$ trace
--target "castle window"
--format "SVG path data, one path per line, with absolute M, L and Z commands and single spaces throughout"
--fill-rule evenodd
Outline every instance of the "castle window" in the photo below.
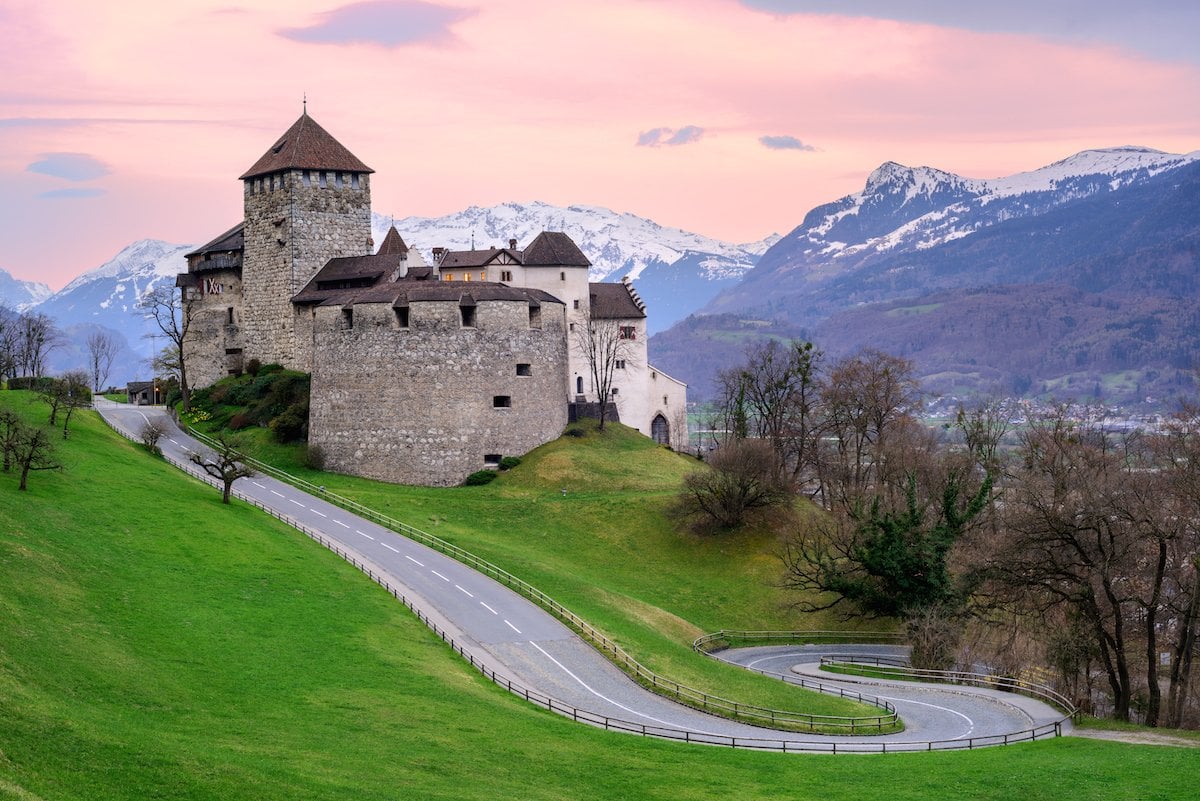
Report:
M 227 325 L 234 325 L 234 307 L 227 307 Z
M 486 273 L 483 271 L 481 271 L 479 280 L 482 281 L 486 281 Z
M 395 317 L 398 328 L 409 328 L 410 323 L 409 312 L 409 307 L 404 306 L 394 308 Z
M 540 306 L 535 306 L 531 305 L 529 309 L 529 324 L 530 328 L 541 328 L 541 311 Z
M 615 360 L 615 369 L 626 369 L 626 360 L 622 359 Z
M 580 302 L 577 298 L 573 302 L 573 306 L 574 310 L 579 310 L 580 306 Z
M 499 396 L 493 396 L 493 408 L 511 408 L 512 405 L 511 396 L 497 395 Z
M 512 282 L 512 271 L 501 271 L 501 282 Z
M 351 187 L 356 190 L 360 189 L 360 185 L 359 176 L 357 173 L 351 173 Z
M 560 273 L 560 281 L 565 281 L 565 271 L 561 272 Z
M 345 329 L 353 329 L 353 307 L 344 307 L 342 310 L 343 320 Z
M 306 170 L 301 172 L 301 177 L 303 187 L 311 187 L 311 172 Z
M 525 363 L 518 363 L 516 366 L 516 376 L 532 376 L 531 364 Z
M 476 323 L 476 308 L 473 306 L 460 306 L 460 311 L 462 327 L 475 327 Z
M 619 394 L 619 388 L 615 387 L 611 389 L 610 393 L 613 397 Z
M 574 332 L 575 330 L 575 323 L 573 322 L 569 324 L 569 331 Z
M 485 467 L 494 467 L 498 466 L 501 460 L 502 456 L 501 454 L 485 454 L 484 459 Z
M 471 273 L 467 272 L 463 274 L 463 280 L 467 282 L 471 282 Z
M 334 174 L 334 179 L 335 187 L 339 189 L 343 187 L 343 175 L 340 171 Z
M 668 396 L 664 394 L 663 399 L 663 405 L 664 407 L 668 405 Z
M 318 173 L 318 186 L 321 188 L 327 188 L 327 177 L 325 172 L 322 171 Z
M 635 340 L 636 338 L 635 326 L 620 326 L 619 333 L 619 339 L 626 340 Z

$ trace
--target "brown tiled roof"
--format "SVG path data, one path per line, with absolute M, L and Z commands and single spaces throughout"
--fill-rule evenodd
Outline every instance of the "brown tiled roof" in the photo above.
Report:
M 356 257 L 344 257 L 331 259 L 326 264 L 292 300 L 293 303 L 308 305 L 321 302 L 335 294 L 352 289 L 360 289 L 388 281 L 401 265 L 402 257 L 392 254 L 376 254 Z
M 483 250 L 447 251 L 438 265 L 440 269 L 469 268 L 486 266 L 501 253 L 508 253 L 518 264 L 522 264 L 522 251 L 506 248 L 491 248 Z
M 539 234 L 524 250 L 523 262 L 525 266 L 576 266 L 589 267 L 591 263 L 571 238 L 566 233 L 545 231 Z
M 213 252 L 226 252 L 244 249 L 244 223 L 240 222 L 209 242 L 192 252 L 185 254 L 185 258 L 191 259 L 196 256 L 201 256 Z
M 410 250 L 393 224 L 388 231 L 376 255 L 405 255 Z
M 589 283 L 590 299 L 590 314 L 593 319 L 620 319 L 643 318 L 647 317 L 644 310 L 635 302 L 628 286 L 623 283 Z
M 300 117 L 260 159 L 241 176 L 241 180 L 290 169 L 305 169 L 343 171 L 359 173 L 370 173 L 374 172 L 304 112 Z

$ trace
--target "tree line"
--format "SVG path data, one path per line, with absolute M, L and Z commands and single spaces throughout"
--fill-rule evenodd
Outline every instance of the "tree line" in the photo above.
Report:
M 48 359 L 54 351 L 66 345 L 66 338 L 49 315 L 38 312 L 19 313 L 0 305 L 0 383 L 22 378 L 39 379 L 48 375 Z M 85 384 L 98 393 L 107 383 L 113 366 L 121 350 L 121 343 L 117 336 L 106 330 L 97 330 L 88 334 L 86 341 L 86 373 L 91 379 Z
M 756 521 L 780 530 L 784 585 L 796 592 L 798 609 L 898 620 L 909 634 L 914 665 L 937 668 L 971 663 L 983 653 L 994 668 L 1009 673 L 1043 667 L 1081 708 L 1154 725 L 1196 725 L 1192 673 L 1200 615 L 1200 405 L 1185 403 L 1156 428 L 1114 432 L 1063 404 L 1027 420 L 992 401 L 960 409 L 954 423 L 934 428 L 921 423 L 922 394 L 910 361 L 873 349 L 830 363 L 811 343 L 770 341 L 750 348 L 742 365 L 721 373 L 709 433 L 715 446 L 708 469 L 686 478 L 679 508 L 698 531 L 716 533 Z

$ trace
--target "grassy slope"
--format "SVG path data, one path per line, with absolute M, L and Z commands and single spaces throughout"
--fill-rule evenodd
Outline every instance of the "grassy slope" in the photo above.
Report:
M 720 537 L 699 537 L 678 531 L 667 511 L 686 473 L 699 467 L 694 460 L 674 454 L 626 427 L 610 425 L 602 435 L 586 424 L 589 434 L 581 440 L 565 436 L 530 453 L 518 467 L 487 486 L 447 489 L 407 487 L 306 470 L 298 464 L 295 449 L 271 445 L 264 429 L 246 432 L 255 437 L 260 458 L 472 551 L 537 586 L 621 642 L 638 659 L 664 676 L 740 702 L 817 714 L 876 715 L 878 710 L 836 698 L 808 693 L 694 653 L 689 644 L 700 634 L 721 629 L 793 629 L 845 624 L 820 617 L 799 617 L 788 609 L 789 597 L 776 586 L 781 573 L 774 536 L 761 531 Z
M 64 447 L 65 473 L 35 475 L 28 494 L 17 494 L 13 475 L 0 474 L 0 797 L 19 799 L 496 799 L 702 799 L 928 799 L 954 797 L 1003 801 L 1056 798 L 1069 786 L 1072 799 L 1180 799 L 1193 797 L 1197 751 L 1069 740 L 969 753 L 867 757 L 783 756 L 663 743 L 592 730 L 530 707 L 480 679 L 385 593 L 325 550 L 244 505 L 221 506 L 215 494 L 113 436 L 88 412 Z M 24 393 L 0 393 L 0 405 L 25 404 Z

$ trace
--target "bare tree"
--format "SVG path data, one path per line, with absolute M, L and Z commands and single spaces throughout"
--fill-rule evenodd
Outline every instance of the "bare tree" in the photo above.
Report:
M 108 331 L 98 330 L 89 334 L 86 341 L 93 391 L 99 393 L 107 382 L 113 364 L 122 347 L 116 337 Z
M 15 446 L 14 463 L 21 469 L 19 491 L 27 491 L 27 479 L 30 472 L 46 470 L 58 470 L 62 468 L 55 455 L 52 439 L 46 429 L 29 426 L 22 426 Z
M 63 405 L 64 417 L 62 430 L 64 439 L 68 437 L 70 420 L 77 409 L 90 407 L 92 400 L 92 393 L 89 388 L 90 376 L 81 370 L 66 372 L 60 382 L 65 385 L 65 399 Z
M 18 343 L 20 362 L 19 366 L 22 376 L 42 377 L 46 370 L 46 361 L 49 354 L 64 343 L 62 335 L 50 317 L 42 313 L 24 313 L 18 319 Z
M 161 455 L 161 449 L 158 443 L 166 433 L 166 428 L 159 419 L 148 419 L 142 427 L 140 433 L 141 440 L 145 448 L 151 453 L 155 455 Z
M 774 339 L 748 347 L 743 366 L 721 372 L 718 377 L 719 393 L 717 418 L 733 438 L 755 437 L 768 441 L 778 456 L 779 469 L 794 483 L 814 477 L 816 444 L 820 428 L 818 404 L 820 383 L 819 372 L 822 355 L 811 343 L 796 340 L 784 345 Z
M 3 472 L 11 471 L 16 456 L 18 443 L 22 433 L 23 425 L 21 418 L 14 412 L 8 409 L 0 409 L 0 452 L 3 462 Z
M 211 457 L 196 452 L 190 455 L 190 461 L 199 466 L 207 473 L 223 483 L 223 503 L 230 503 L 231 490 L 234 482 L 239 478 L 256 476 L 255 472 L 240 462 L 241 456 L 237 449 L 238 441 L 234 438 L 222 434 L 217 436 L 218 447 Z
M 619 362 L 629 367 L 637 366 L 638 350 L 635 346 L 635 333 L 632 326 L 621 324 L 621 320 L 595 317 L 588 311 L 582 311 L 575 327 L 574 344 L 587 364 L 600 407 L 600 430 L 603 431 L 607 413 L 607 406 L 611 399 L 614 378 Z
M 170 343 L 166 350 L 171 351 L 176 359 L 184 412 L 190 408 L 190 394 L 185 361 L 185 344 L 195 315 L 196 303 L 190 296 L 182 294 L 173 286 L 159 286 L 149 291 L 142 296 L 138 304 L 145 317 L 154 323 Z
M 790 487 L 781 475 L 777 455 L 766 441 L 747 439 L 726 441 L 713 455 L 708 467 L 687 475 L 676 507 L 682 518 L 690 521 L 694 530 L 703 533 L 736 529 L 746 523 L 751 515 L 761 511 L 784 510 L 790 508 L 793 497 Z
M 878 481 L 889 438 L 893 433 L 904 429 L 921 406 L 920 387 L 914 375 L 912 361 L 874 350 L 866 350 L 857 355 L 838 362 L 830 371 L 821 393 L 824 433 L 832 445 L 821 457 L 821 492 L 827 503 L 836 503 L 849 507 L 866 497 Z
M 19 316 L 16 312 L 4 306 L 0 306 L 0 382 L 17 375 L 21 360 Z

